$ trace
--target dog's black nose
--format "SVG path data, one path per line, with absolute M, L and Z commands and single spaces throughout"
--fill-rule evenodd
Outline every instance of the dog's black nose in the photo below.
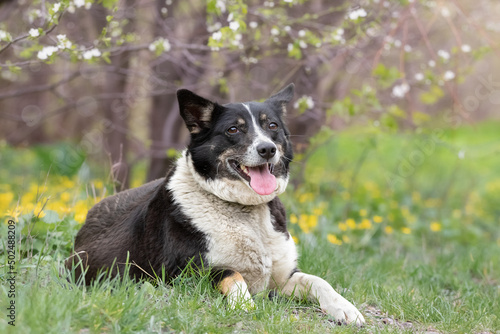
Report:
M 273 143 L 269 143 L 265 142 L 267 143 L 262 143 L 257 146 L 257 150 L 260 156 L 265 159 L 268 160 L 275 156 L 276 152 L 276 147 Z

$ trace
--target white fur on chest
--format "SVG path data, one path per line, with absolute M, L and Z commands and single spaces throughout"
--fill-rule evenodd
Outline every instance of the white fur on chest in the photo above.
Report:
M 208 237 L 208 252 L 206 256 L 210 266 L 225 269 L 231 269 L 239 272 L 247 282 L 250 292 L 254 294 L 274 285 L 274 281 L 286 280 L 296 265 L 297 254 L 292 238 L 283 233 L 274 230 L 268 205 L 264 204 L 248 206 L 225 201 L 203 189 L 193 175 L 192 166 L 189 166 L 189 160 L 182 157 L 178 162 L 176 170 L 167 186 L 173 193 L 174 200 L 182 207 L 182 211 L 192 220 L 193 225 Z

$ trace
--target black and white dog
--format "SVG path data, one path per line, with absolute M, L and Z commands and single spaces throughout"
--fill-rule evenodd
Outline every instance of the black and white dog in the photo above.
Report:
M 87 282 L 95 278 L 101 269 L 109 269 L 114 274 L 124 273 L 125 262 L 136 264 L 130 267 L 130 276 L 139 277 L 146 272 L 153 276 L 164 272 L 170 277 L 178 276 L 190 260 L 199 266 L 208 264 L 212 269 L 215 285 L 226 295 L 230 306 L 248 308 L 253 306 L 252 295 L 267 289 L 276 290 L 288 296 L 304 297 L 319 302 L 321 308 L 340 322 L 362 325 L 365 319 L 354 306 L 340 295 L 324 279 L 300 272 L 297 268 L 297 253 L 295 245 L 287 230 L 285 210 L 277 196 L 285 191 L 288 181 L 289 164 L 293 156 L 289 132 L 283 119 L 286 112 L 286 105 L 293 97 L 295 87 L 291 84 L 264 102 L 217 104 L 186 90 L 177 91 L 181 114 L 191 134 L 191 142 L 166 177 L 104 199 L 90 210 L 85 223 L 75 239 L 75 257 L 66 262 L 68 267 L 75 266 L 76 274 L 81 276 L 83 268 Z M 81 259 L 79 267 L 74 264 L 76 256 Z

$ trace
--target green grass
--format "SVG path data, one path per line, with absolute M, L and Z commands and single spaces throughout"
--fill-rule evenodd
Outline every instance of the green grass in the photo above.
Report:
M 405 333 L 424 332 L 457 333 L 500 333 L 500 233 L 499 229 L 500 177 L 499 139 L 497 134 L 498 124 L 484 124 L 445 131 L 435 148 L 413 172 L 392 188 L 384 173 L 396 171 L 401 161 L 407 158 L 424 137 L 401 134 L 384 134 L 351 130 L 319 143 L 293 166 L 295 177 L 283 199 L 289 213 L 291 232 L 297 240 L 300 253 L 299 267 L 305 272 L 325 278 L 340 293 L 355 304 L 365 316 L 368 324 L 363 328 L 339 327 L 314 304 L 280 297 L 269 298 L 266 294 L 255 296 L 256 309 L 249 311 L 228 308 L 222 295 L 213 289 L 206 275 L 183 275 L 170 284 L 109 279 L 91 286 L 83 286 L 59 274 L 62 264 L 71 251 L 72 243 L 86 209 L 104 193 L 109 194 L 111 188 L 96 181 L 105 172 L 97 170 L 99 177 L 94 176 L 92 168 L 81 169 L 47 176 L 46 158 L 38 158 L 53 149 L 46 148 L 33 151 L 2 148 L 0 179 L 0 209 L 15 214 L 15 206 L 19 205 L 16 251 L 16 328 L 7 324 L 8 287 L 5 216 L 0 225 L 1 244 L 0 293 L 0 333 L 234 333 Z M 465 150 L 465 159 L 459 159 L 456 153 Z M 44 215 L 37 216 L 42 207 Z
M 324 277 L 342 294 L 357 305 L 366 316 L 368 325 L 361 329 L 335 326 L 330 317 L 321 313 L 316 305 L 291 301 L 281 296 L 270 300 L 265 296 L 256 296 L 257 309 L 247 312 L 228 308 L 222 296 L 212 288 L 207 276 L 183 276 L 170 285 L 161 284 L 155 287 L 150 282 L 136 283 L 129 280 L 121 281 L 109 279 L 99 284 L 88 287 L 69 282 L 57 274 L 60 263 L 58 251 L 55 257 L 36 263 L 35 259 L 19 266 L 16 330 L 1 320 L 0 327 L 1 332 L 34 333 L 77 333 L 87 328 L 92 333 L 110 332 L 117 333 L 145 332 L 230 333 L 237 331 L 256 333 L 349 332 L 369 333 L 402 332 L 406 328 L 422 331 L 432 328 L 441 332 L 460 332 L 476 333 L 500 329 L 500 300 L 498 284 L 500 256 L 497 245 L 489 244 L 465 246 L 444 245 L 439 248 L 428 248 L 424 239 L 420 247 L 410 248 L 404 247 L 385 236 L 379 249 L 357 249 L 353 246 L 335 247 L 318 237 L 317 243 L 305 243 L 300 246 L 301 257 L 300 266 L 304 271 Z M 2 310 L 7 300 L 6 291 L 1 288 Z M 385 325 L 382 319 L 393 318 L 394 324 Z

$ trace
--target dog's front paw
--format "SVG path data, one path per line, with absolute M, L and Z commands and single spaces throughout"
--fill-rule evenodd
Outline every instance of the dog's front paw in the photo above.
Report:
M 239 309 L 243 310 L 247 312 L 256 308 L 255 304 L 251 296 L 252 295 L 247 294 L 249 295 L 239 297 L 229 296 L 228 301 L 228 303 L 231 309 Z
M 358 326 L 361 326 L 365 324 L 365 320 L 363 316 L 354 305 L 342 297 L 341 299 L 331 304 L 325 305 L 321 305 L 322 310 L 334 317 L 337 322 L 341 324 L 354 324 Z

